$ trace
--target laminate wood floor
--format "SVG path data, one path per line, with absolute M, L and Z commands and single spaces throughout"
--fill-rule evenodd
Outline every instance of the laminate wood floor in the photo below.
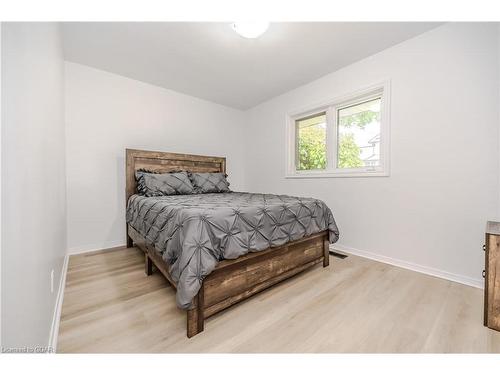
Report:
M 351 255 L 343 260 L 331 256 L 330 267 L 324 268 L 319 265 L 218 314 L 208 319 L 205 324 L 205 331 L 191 339 L 186 338 L 186 313 L 176 308 L 174 290 L 158 272 L 149 277 L 144 274 L 144 254 L 136 248 L 79 255 L 70 257 L 58 341 L 57 352 L 320 352 L 500 352 L 500 333 L 482 327 L 483 307 L 482 290 Z

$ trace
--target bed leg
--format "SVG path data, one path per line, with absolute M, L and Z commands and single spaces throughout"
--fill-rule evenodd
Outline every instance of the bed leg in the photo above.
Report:
M 204 330 L 204 322 L 203 299 L 204 294 L 203 289 L 203 284 L 202 287 L 195 298 L 193 300 L 193 304 L 192 309 L 187 311 L 187 337 L 190 338 L 196 335 Z
M 133 241 L 127 234 L 127 241 L 126 245 L 128 249 L 129 248 L 133 247 Z
M 133 247 L 133 241 L 131 237 L 130 238 L 128 231 L 129 233 L 129 227 L 127 223 L 126 230 L 126 247 L 129 248 Z
M 149 276 L 153 274 L 153 263 L 151 259 L 150 258 L 146 252 L 145 255 L 145 272 L 147 276 Z
M 329 265 L 329 245 L 330 245 L 328 237 L 325 237 L 323 243 L 323 254 L 324 252 L 323 261 L 323 267 L 328 267 Z

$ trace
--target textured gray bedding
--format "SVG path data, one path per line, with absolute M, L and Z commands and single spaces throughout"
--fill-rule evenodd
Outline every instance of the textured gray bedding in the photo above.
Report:
M 250 252 L 265 250 L 328 229 L 331 244 L 337 241 L 339 232 L 330 209 L 320 200 L 309 198 L 301 198 L 282 195 L 260 194 L 231 192 L 221 193 L 148 197 L 133 194 L 128 201 L 126 218 L 127 222 L 161 253 L 163 260 L 167 263 L 171 276 L 177 284 L 177 305 L 183 309 L 189 309 L 193 298 L 197 293 L 204 277 L 212 271 L 220 260 L 236 258 Z

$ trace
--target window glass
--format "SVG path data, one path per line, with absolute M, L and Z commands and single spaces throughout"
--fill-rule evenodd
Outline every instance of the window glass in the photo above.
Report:
M 296 170 L 310 170 L 325 169 L 327 164 L 326 137 L 326 113 L 322 112 L 311 116 L 296 120 L 296 133 L 297 137 L 296 142 Z
M 371 100 L 337 109 L 338 136 L 337 159 L 337 168 L 352 168 L 375 167 L 380 165 L 380 130 L 381 132 L 380 120 L 381 98 L 376 98 Z

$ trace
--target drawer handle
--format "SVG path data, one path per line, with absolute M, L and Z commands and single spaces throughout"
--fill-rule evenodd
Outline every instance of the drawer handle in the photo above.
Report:
M 483 249 L 484 252 L 486 250 L 486 246 L 484 243 L 482 247 Z
M 483 269 L 482 274 L 482 275 L 484 279 L 486 275 L 486 271 L 484 270 Z

